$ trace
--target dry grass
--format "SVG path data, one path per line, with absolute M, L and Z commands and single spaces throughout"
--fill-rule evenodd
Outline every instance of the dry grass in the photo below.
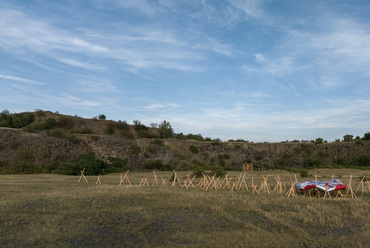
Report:
M 87 177 L 89 183 L 77 183 L 79 177 L 54 175 L 0 175 L 0 247 L 7 247 L 329 247 L 369 247 L 370 227 L 370 215 L 369 211 L 370 193 L 366 193 L 357 199 L 347 198 L 337 198 L 325 199 L 300 195 L 288 198 L 285 194 L 267 193 L 254 194 L 244 189 L 232 192 L 228 189 L 206 191 L 202 188 L 179 189 L 181 187 L 161 186 L 138 186 L 142 178 L 148 178 L 149 184 L 153 183 L 153 173 L 129 173 L 129 178 L 134 185 L 119 185 L 120 174 L 112 174 L 101 177 L 102 185 L 95 185 L 96 177 Z M 319 180 L 329 178 L 333 175 L 340 176 L 343 182 L 347 183 L 351 174 L 355 180 L 355 189 L 359 177 L 365 175 L 369 178 L 369 171 L 347 170 L 320 170 Z M 290 178 L 294 175 L 280 170 L 247 174 L 247 184 L 250 184 L 252 175 L 259 185 L 262 181 L 262 176 L 270 175 L 268 182 L 272 189 L 275 185 L 274 175 L 279 175 L 286 184 L 290 184 Z M 172 176 L 172 172 L 157 172 L 159 184 L 162 177 L 168 180 Z M 229 176 L 236 178 L 241 173 L 232 171 Z M 182 171 L 179 176 L 183 180 L 187 173 Z

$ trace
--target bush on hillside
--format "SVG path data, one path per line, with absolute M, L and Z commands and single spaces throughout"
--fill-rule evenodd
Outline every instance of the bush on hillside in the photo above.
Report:
M 192 153 L 197 154 L 199 153 L 199 148 L 198 147 L 194 145 L 190 145 L 189 148 L 189 149 Z
M 103 161 L 96 158 L 94 153 L 88 153 L 86 154 L 80 155 L 80 157 L 69 162 L 65 162 L 60 165 L 57 169 L 53 170 L 53 173 L 59 174 L 72 175 L 79 175 L 81 170 L 82 171 L 85 167 L 85 171 L 84 174 L 87 175 L 93 175 L 104 174 L 108 173 L 115 172 L 115 167 Z
M 210 169 L 213 175 L 216 175 L 216 177 L 221 177 L 225 176 L 227 172 L 226 173 L 225 169 L 221 166 L 213 165 L 215 166 L 211 166 Z
M 360 156 L 360 157 L 356 159 L 355 164 L 358 166 L 364 167 L 365 166 L 370 166 L 370 155 L 364 155 Z
M 32 113 L 27 112 L 23 113 L 15 114 L 9 114 L 11 113 L 7 110 L 5 110 L 1 112 L 0 117 L 0 126 L 4 127 L 15 128 L 21 128 L 26 126 L 32 123 L 35 119 L 35 115 Z
M 169 171 L 173 169 L 169 164 L 164 164 L 162 160 L 148 160 L 143 163 L 143 168 L 147 170 L 154 170 L 165 171 Z
M 309 177 L 309 171 L 306 169 L 301 169 L 300 172 L 300 177 L 302 178 Z
M 198 165 L 199 164 L 195 165 L 194 164 L 192 171 L 192 176 L 201 177 L 202 177 L 205 172 L 205 170 L 204 166 Z
M 57 127 L 67 129 L 72 129 L 74 125 L 74 122 L 72 118 L 65 116 L 61 117 L 57 122 Z

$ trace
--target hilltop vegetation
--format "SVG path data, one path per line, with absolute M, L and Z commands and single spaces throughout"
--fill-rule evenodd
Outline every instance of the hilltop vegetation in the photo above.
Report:
M 294 170 L 298 168 L 345 167 L 361 168 L 366 169 L 370 168 L 370 132 L 365 133 L 363 137 L 354 137 L 350 135 L 344 135 L 343 140 L 330 143 L 321 138 L 310 141 L 297 141 L 274 143 L 254 143 L 240 139 L 223 142 L 219 139 L 204 138 L 201 134 L 191 134 L 175 133 L 170 123 L 164 120 L 161 124 L 152 123 L 149 128 L 136 119 L 131 126 L 125 121 L 116 121 L 108 120 L 104 114 L 88 119 L 40 110 L 29 112 L 12 114 L 5 110 L 0 115 L 0 169 L 0 173 L 47 173 L 78 174 L 81 169 L 86 168 L 87 174 L 102 174 L 127 170 L 192 170 L 199 173 L 206 170 L 210 170 L 221 175 L 227 170 L 241 170 L 243 163 L 253 163 L 254 169 L 259 170 L 280 168 Z

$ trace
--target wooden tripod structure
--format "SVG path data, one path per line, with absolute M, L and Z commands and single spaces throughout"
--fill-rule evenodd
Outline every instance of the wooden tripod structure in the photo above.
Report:
M 177 175 L 177 172 L 174 170 L 173 169 L 174 175 L 173 182 L 172 183 L 172 187 L 175 187 L 176 185 L 176 180 L 178 182 L 181 187 L 181 183 Z
M 279 176 L 277 176 L 279 175 L 275 176 L 276 184 L 275 188 L 271 191 L 278 193 L 284 193 L 283 186 L 283 185 Z
M 346 194 L 346 196 L 349 192 L 352 198 L 357 198 L 356 194 L 355 193 L 352 188 L 352 176 L 351 174 L 350 180 L 347 187 L 348 188 Z
M 100 178 L 100 174 L 98 174 L 98 176 L 97 180 L 95 184 L 101 184 Z
M 83 177 L 86 182 L 87 184 L 88 182 L 88 181 L 85 176 L 84 174 L 85 168 L 81 171 L 80 170 L 81 174 L 78 182 L 79 184 L 81 180 Z
M 366 177 L 365 174 L 360 181 L 360 183 L 357 188 L 355 192 L 356 194 L 361 186 L 361 197 L 366 191 L 367 193 L 367 191 L 366 187 L 367 188 L 364 184 L 364 181 Z
M 152 185 L 156 184 L 158 186 L 159 185 L 157 180 L 157 176 L 155 171 L 153 171 L 154 175 L 154 180 L 152 184 Z
M 161 176 L 162 182 L 161 186 L 167 186 L 166 180 L 162 177 Z
M 149 186 L 148 178 L 141 178 L 141 182 L 140 182 L 139 186 Z
M 130 179 L 129 181 L 127 174 L 128 176 L 129 171 L 127 171 L 124 175 L 123 177 L 122 172 L 120 176 L 120 181 L 119 185 L 124 185 L 125 183 L 125 179 L 130 186 L 131 184 Z
M 259 194 L 258 189 L 257 191 L 257 186 L 258 185 L 254 184 L 254 179 L 252 176 L 252 181 L 251 185 L 252 189 L 252 194 L 256 193 Z
M 291 181 L 291 186 L 287 193 L 287 195 L 289 198 L 292 194 L 292 196 L 297 196 L 296 188 L 296 184 L 298 183 L 297 177 L 295 175 L 295 179 L 294 183 L 292 179 L 290 179 Z
M 265 178 L 263 175 L 263 182 L 262 182 L 260 187 L 259 189 L 260 193 L 263 189 L 263 191 L 268 193 L 269 194 L 270 194 L 270 190 L 269 186 L 267 182 L 269 176 L 268 174 Z

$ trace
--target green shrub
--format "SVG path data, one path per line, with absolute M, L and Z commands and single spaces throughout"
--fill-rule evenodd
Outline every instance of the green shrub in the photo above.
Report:
M 12 117 L 12 127 L 15 128 L 21 128 L 26 126 L 30 124 L 34 121 L 35 117 L 33 113 L 20 113 L 18 114 L 14 114 Z
M 337 165 L 343 166 L 347 166 L 349 164 L 347 158 L 343 157 L 338 157 L 335 162 L 336 162 Z
M 18 141 L 12 140 L 10 143 L 10 148 L 11 150 L 15 150 L 19 147 L 21 143 Z
M 164 164 L 162 160 L 148 160 L 143 163 L 143 168 L 147 170 L 155 170 L 164 171 L 168 171 L 174 169 L 168 164 Z
M 133 144 L 130 146 L 132 154 L 137 155 L 141 152 L 141 147 L 137 144 Z
M 202 154 L 204 158 L 204 160 L 207 160 L 209 157 L 209 153 L 205 152 L 203 153 Z
M 107 134 L 111 135 L 115 133 L 115 129 L 114 131 L 115 126 L 114 123 L 109 122 L 107 125 L 105 132 Z
M 60 138 L 64 138 L 66 135 L 65 131 L 62 130 L 62 129 L 56 128 L 58 129 L 47 130 L 47 136 L 55 137 Z
M 191 140 L 204 141 L 204 139 L 201 134 L 189 134 L 185 136 L 185 138 Z
M 69 139 L 72 143 L 76 144 L 80 142 L 81 141 L 77 135 L 75 134 L 71 134 L 67 135 L 68 141 Z
M 197 146 L 191 145 L 190 144 L 189 149 L 192 153 L 197 154 L 199 153 L 199 148 Z
M 202 177 L 205 172 L 205 167 L 197 164 L 193 166 L 192 171 L 192 176 L 201 177 Z
M 100 114 L 98 117 L 98 119 L 103 120 L 107 119 L 105 118 L 107 117 L 103 114 Z
M 9 114 L 11 113 L 7 110 L 5 110 L 1 112 L 0 117 L 0 126 L 4 127 L 17 128 L 22 128 L 32 123 L 35 119 L 35 115 L 32 113 L 27 112 L 23 113 L 15 114 Z
M 29 150 L 25 151 L 22 151 L 19 156 L 19 159 L 22 161 L 26 161 L 31 162 L 35 161 L 35 156 L 33 152 Z
M 360 156 L 359 158 L 357 158 L 355 162 L 357 166 L 370 166 L 370 155 L 364 155 Z
M 164 144 L 163 140 L 162 140 L 158 138 L 154 139 L 152 142 L 151 140 L 151 144 L 155 144 L 160 146 L 164 146 Z
M 300 177 L 302 178 L 309 177 L 308 171 L 309 172 L 307 169 L 301 169 L 300 172 Z
M 156 149 L 151 146 L 150 146 L 146 148 L 146 151 L 150 153 L 154 154 L 158 151 Z
M 56 127 L 57 125 L 57 121 L 53 118 L 48 118 L 45 120 L 44 127 L 46 129 L 52 129 Z
M 323 164 L 322 163 L 322 162 L 320 158 L 310 158 L 306 159 L 303 163 L 304 167 L 318 167 Z
M 85 128 L 87 127 L 83 128 L 82 128 L 80 132 L 82 134 L 93 134 L 93 131 L 89 128 Z
M 115 172 L 120 172 L 128 170 L 132 170 L 132 166 L 127 165 L 128 159 L 124 158 L 114 157 L 109 157 L 108 160 L 115 169 Z
M 85 171 L 84 174 L 87 175 L 93 175 L 104 174 L 112 172 L 116 172 L 114 166 L 110 165 L 107 163 L 103 161 L 96 158 L 94 153 L 86 153 L 88 154 L 83 154 L 79 156 L 80 157 L 69 162 L 65 162 L 61 164 L 58 168 L 53 171 L 53 173 L 71 175 L 79 175 L 81 170 L 82 171 L 85 167 Z
M 226 175 L 227 172 L 226 172 L 222 166 L 211 166 L 210 169 L 212 173 L 212 174 L 216 174 L 216 177 L 221 177 L 225 175 Z
M 148 131 L 149 128 L 142 124 L 139 124 L 135 125 L 135 131 L 139 132 L 140 131 Z
M 230 155 L 228 154 L 219 154 L 218 157 L 220 159 L 227 159 L 225 160 L 230 159 Z
M 36 167 L 33 163 L 34 162 L 26 161 L 17 161 L 19 162 L 15 162 L 12 166 L 12 173 L 19 174 L 30 174 L 37 173 L 37 171 L 38 171 Z
M 74 125 L 74 122 L 72 118 L 63 116 L 64 117 L 59 118 L 59 120 L 57 122 L 57 127 L 60 128 L 68 129 L 72 129 Z
M 3 110 L 0 115 L 0 126 L 5 127 L 11 127 L 12 123 L 12 118 L 10 112 L 7 110 Z
M 192 170 L 192 166 L 189 164 L 185 162 L 181 163 L 179 170 L 186 171 Z
M 35 109 L 35 112 L 37 117 L 41 117 L 45 116 L 45 112 L 43 110 L 39 109 Z

